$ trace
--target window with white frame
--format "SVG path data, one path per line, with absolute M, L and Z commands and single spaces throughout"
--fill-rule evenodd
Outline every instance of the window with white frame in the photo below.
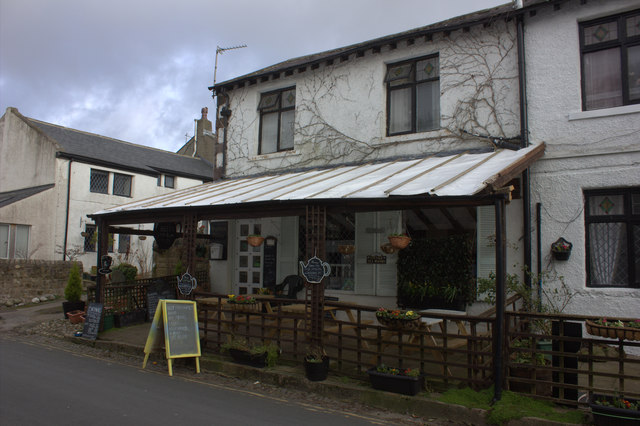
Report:
M 294 87 L 262 94 L 258 107 L 260 115 L 259 144 L 259 154 L 265 154 L 289 150 L 292 150 L 294 146 L 294 133 L 295 101 L 296 95 Z
M 387 135 L 395 135 L 430 131 L 440 128 L 440 104 L 439 57 L 437 54 L 388 65 L 385 80 L 387 87 Z
M 0 258 L 11 259 L 27 259 L 29 255 L 28 249 L 29 245 L 30 225 L 6 224 L 0 224 Z
M 582 69 L 582 76 L 583 110 L 593 110 L 640 103 L 640 8 L 636 10 L 622 14 L 580 23 L 580 38 Z
M 587 257 L 587 286 L 592 287 L 640 287 L 640 187 L 584 191 L 585 201 L 586 249 Z
M 116 195 L 128 197 L 131 197 L 131 190 L 132 176 L 116 173 L 114 173 L 113 188 L 113 194 Z

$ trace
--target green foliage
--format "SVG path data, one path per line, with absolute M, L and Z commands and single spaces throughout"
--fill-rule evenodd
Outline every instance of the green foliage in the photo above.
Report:
M 274 344 L 269 344 L 251 345 L 246 339 L 234 337 L 227 342 L 221 345 L 222 352 L 227 352 L 232 349 L 249 352 L 253 355 L 259 355 L 265 353 L 267 354 L 266 359 L 266 363 L 269 368 L 275 366 L 280 353 L 280 350 L 278 346 Z
M 112 269 L 114 270 L 118 270 L 122 272 L 125 277 L 126 282 L 130 282 L 135 281 L 135 280 L 137 276 L 137 268 L 134 266 L 128 263 L 121 263 L 119 264 Z
M 74 262 L 70 270 L 67 284 L 64 291 L 64 295 L 66 300 L 70 302 L 76 302 L 80 301 L 81 296 L 82 292 L 82 277 L 80 268 L 80 264 Z
M 469 388 L 459 389 L 451 389 L 440 396 L 439 400 L 446 403 L 462 405 L 471 408 L 478 408 L 487 410 L 487 423 L 501 425 L 511 420 L 527 417 L 541 418 L 562 423 L 583 424 L 586 416 L 578 410 L 568 410 L 557 407 L 550 402 L 537 400 L 514 392 L 503 391 L 501 400 L 491 405 L 495 390 L 491 387 L 480 391 L 475 391 Z
M 174 274 L 180 276 L 185 272 L 185 270 L 183 264 L 181 260 L 178 260 L 178 261 L 174 269 Z
M 445 238 L 414 240 L 410 246 L 399 252 L 397 265 L 398 275 L 398 295 L 401 303 L 406 306 L 419 307 L 424 306 L 427 299 L 442 299 L 448 302 L 461 301 L 468 304 L 474 301 L 476 292 L 472 273 L 473 263 L 473 239 L 468 235 L 454 235 Z

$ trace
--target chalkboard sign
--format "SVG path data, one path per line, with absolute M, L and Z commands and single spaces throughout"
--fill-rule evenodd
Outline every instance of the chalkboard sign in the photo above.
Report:
M 88 305 L 82 336 L 83 337 L 92 340 L 96 340 L 98 334 L 103 312 L 103 303 L 95 303 L 93 302 Z
M 159 346 L 160 334 L 164 334 L 164 342 L 169 374 L 172 375 L 172 359 L 177 358 L 195 357 L 196 365 L 196 371 L 200 373 L 199 358 L 201 356 L 196 302 L 181 300 L 160 300 L 158 304 L 144 349 L 145 355 L 143 366 L 145 368 L 150 353 Z
M 276 285 L 277 259 L 277 239 L 272 236 L 265 237 L 263 253 L 264 258 L 263 269 L 263 287 L 273 287 Z
M 157 306 L 160 299 L 175 299 L 175 290 L 169 286 L 165 281 L 159 280 L 155 284 L 150 286 L 147 292 L 147 304 L 148 318 L 151 319 L 154 317 Z
M 302 268 L 302 273 L 307 281 L 310 283 L 320 283 L 324 277 L 329 276 L 331 271 L 330 265 L 326 262 L 321 261 L 318 257 L 314 256 L 308 261 L 306 265 L 301 261 L 300 264 Z
M 193 289 L 195 289 L 197 285 L 197 280 L 189 274 L 185 273 L 182 277 L 177 277 L 178 283 L 178 288 L 181 294 L 185 295 L 189 295 Z

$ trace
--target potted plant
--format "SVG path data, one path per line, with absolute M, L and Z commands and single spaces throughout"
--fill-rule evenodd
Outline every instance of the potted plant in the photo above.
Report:
M 568 260 L 570 256 L 572 248 L 572 244 L 561 237 L 558 240 L 551 244 L 551 250 L 553 257 L 557 260 Z
M 85 311 L 85 302 L 81 300 L 82 292 L 82 280 L 80 268 L 80 263 L 74 263 L 70 270 L 68 280 L 64 292 L 64 296 L 67 301 L 62 303 L 64 315 L 64 318 L 67 319 L 67 313 L 73 311 Z
M 391 234 L 387 237 L 391 245 L 395 248 L 399 249 L 403 249 L 407 247 L 410 243 L 411 242 L 411 238 L 406 234 L 402 233 L 398 234 Z
M 279 348 L 273 344 L 250 345 L 246 339 L 240 338 L 233 338 L 229 341 L 221 346 L 223 352 L 228 352 L 235 361 L 242 364 L 260 368 L 262 368 L 266 366 L 271 367 L 275 366 L 280 352 Z
M 411 310 L 407 311 L 396 309 L 391 310 L 381 307 L 376 312 L 376 318 L 380 324 L 393 329 L 416 329 L 420 327 L 420 315 Z
M 389 367 L 381 363 L 379 366 L 370 368 L 367 372 L 371 383 L 374 389 L 382 390 L 397 393 L 408 395 L 415 395 L 421 391 L 423 386 L 423 378 L 419 370 L 410 368 L 406 369 L 401 369 Z
M 247 242 L 253 247 L 257 247 L 261 245 L 263 243 L 264 239 L 265 238 L 258 234 L 252 234 L 247 236 Z
M 527 383 L 517 380 L 518 378 L 531 380 L 551 382 L 552 378 L 552 372 L 547 368 L 551 361 L 542 354 L 536 352 L 534 343 L 532 339 L 517 339 L 512 341 L 510 347 L 515 349 L 510 356 L 509 377 L 509 390 L 516 392 L 527 393 L 534 393 L 538 395 L 550 396 L 552 391 L 550 384 L 533 384 Z
M 317 346 L 312 346 L 305 356 L 304 361 L 305 374 L 307 379 L 311 381 L 322 381 L 326 379 L 328 375 L 329 365 L 330 359 L 322 348 Z
M 593 394 L 589 400 L 589 404 L 595 425 L 614 425 L 618 426 L 631 425 L 636 425 L 640 424 L 640 401 L 619 396 L 610 396 Z

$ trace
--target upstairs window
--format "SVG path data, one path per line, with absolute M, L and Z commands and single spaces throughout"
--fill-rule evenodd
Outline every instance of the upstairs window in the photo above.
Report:
M 401 62 L 388 65 L 385 81 L 387 86 L 387 135 L 395 135 L 430 131 L 440 128 L 440 95 L 439 72 L 439 55 L 430 56 Z
M 103 171 L 101 170 L 91 169 L 90 182 L 90 192 L 108 194 L 109 172 Z
M 583 110 L 593 110 L 640 103 L 640 9 L 628 13 L 586 22 L 580 24 L 580 39 L 582 67 L 582 88 Z
M 174 176 L 166 175 L 164 179 L 164 186 L 168 188 L 174 188 L 175 186 L 175 178 Z
M 131 197 L 131 188 L 132 176 L 122 174 L 114 173 L 113 190 L 113 194 L 116 195 L 128 197 Z
M 629 188 L 610 190 L 597 190 L 585 191 L 585 210 L 587 267 L 588 277 L 588 287 L 640 287 L 640 187 Z
M 289 150 L 293 150 L 294 144 L 295 87 L 280 90 L 262 94 L 258 109 L 260 113 L 259 146 L 259 154 L 265 154 Z

